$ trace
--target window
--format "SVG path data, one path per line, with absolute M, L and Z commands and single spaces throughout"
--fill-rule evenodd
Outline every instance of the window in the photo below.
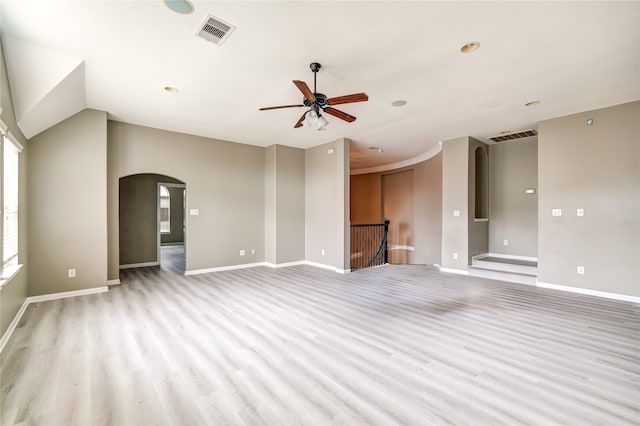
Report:
M 3 244 L 2 248 L 3 268 L 9 266 L 17 265 L 18 259 L 18 192 L 19 154 L 23 148 L 18 143 L 13 140 L 10 134 L 3 135 L 3 158 L 2 162 L 3 180 L 2 205 L 3 209 Z
M 159 188 L 160 212 L 160 232 L 163 234 L 168 234 L 171 232 L 170 221 L 170 193 L 166 185 L 160 185 Z

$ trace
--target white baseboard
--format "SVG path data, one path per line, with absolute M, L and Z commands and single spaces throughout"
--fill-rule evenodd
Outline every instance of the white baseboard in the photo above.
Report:
M 350 272 L 350 268 L 349 270 L 341 270 L 334 266 L 323 264 L 316 262 L 306 260 L 305 259 L 304 264 L 315 267 L 330 270 L 339 273 L 345 273 L 348 271 Z
M 625 301 L 635 303 L 640 303 L 640 297 L 625 295 L 616 293 L 606 292 L 594 290 L 548 283 L 537 281 L 536 286 L 544 288 L 576 293 L 611 299 L 616 300 Z
M 264 262 L 257 262 L 255 263 L 241 264 L 210 268 L 201 269 L 193 270 L 189 270 L 185 271 L 184 275 L 194 275 L 215 272 L 227 271 L 232 270 L 242 269 L 263 266 L 269 266 Z
M 74 297 L 99 293 L 108 292 L 108 286 L 104 286 L 102 287 L 98 287 L 80 290 L 64 292 L 49 294 L 27 297 L 7 329 L 0 339 L 0 353 L 1 353 L 9 339 L 15 330 L 26 309 L 29 304 L 45 301 Z
M 115 279 L 111 280 L 108 280 L 107 282 L 107 286 L 116 285 L 120 285 L 121 283 L 120 279 Z
M 441 272 L 453 273 L 458 274 L 465 275 L 469 275 L 469 271 L 468 270 L 464 270 L 449 268 L 442 267 L 440 266 L 439 268 Z
M 127 269 L 143 267 L 155 266 L 159 266 L 161 264 L 160 263 L 156 261 L 154 262 L 147 262 L 143 263 L 131 264 L 120 265 L 118 269 Z
M 296 261 L 292 262 L 289 262 L 276 264 L 268 262 L 265 262 L 264 265 L 276 269 L 286 267 L 296 266 L 301 265 L 305 265 L 306 263 L 305 262 L 307 261 Z
M 234 265 L 219 267 L 185 271 L 184 275 L 194 275 L 207 273 L 233 270 L 265 266 L 276 269 L 286 267 L 302 265 L 307 265 L 330 270 L 341 274 L 350 273 L 351 269 L 340 269 L 333 266 L 310 261 L 304 260 L 305 261 L 300 261 L 277 264 L 275 264 L 268 262 L 262 262 L 243 264 Z
M 5 332 L 0 339 L 0 353 L 1 353 L 9 339 L 13 333 L 18 324 L 22 317 L 29 303 L 28 297 L 23 303 Z
M 27 298 L 28 303 L 34 303 L 39 302 L 79 296 L 94 294 L 99 293 L 108 292 L 109 290 L 107 286 L 98 287 L 85 289 L 73 291 L 63 292 L 48 294 L 33 296 Z

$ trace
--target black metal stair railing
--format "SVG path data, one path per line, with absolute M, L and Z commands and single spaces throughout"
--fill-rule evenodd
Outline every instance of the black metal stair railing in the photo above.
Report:
M 388 261 L 387 238 L 388 235 L 389 221 L 385 219 L 384 223 L 374 224 L 351 224 L 351 270 L 359 269 L 386 264 Z

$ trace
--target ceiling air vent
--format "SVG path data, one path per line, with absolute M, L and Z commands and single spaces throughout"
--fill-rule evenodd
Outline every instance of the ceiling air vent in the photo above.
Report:
M 208 15 L 198 29 L 195 35 L 219 46 L 223 44 L 236 27 L 210 15 Z
M 488 139 L 494 142 L 502 142 L 519 139 L 525 138 L 538 135 L 536 131 L 532 129 L 516 132 L 498 135 L 497 136 L 489 137 Z

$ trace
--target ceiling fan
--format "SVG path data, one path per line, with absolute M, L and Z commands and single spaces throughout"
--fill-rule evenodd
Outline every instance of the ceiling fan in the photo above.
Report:
M 334 108 L 331 106 L 342 104 L 367 101 L 369 96 L 365 93 L 360 93 L 330 98 L 323 94 L 316 91 L 316 76 L 321 67 L 320 63 L 314 62 L 310 64 L 311 71 L 314 73 L 314 88 L 313 93 L 304 81 L 297 80 L 293 80 L 294 85 L 303 93 L 303 100 L 301 104 L 278 106 L 260 108 L 261 111 L 266 110 L 297 107 L 305 107 L 310 108 L 300 118 L 293 127 L 296 128 L 302 127 L 305 120 L 311 125 L 315 124 L 318 130 L 324 130 L 329 123 L 320 113 L 325 112 L 338 118 L 348 122 L 356 121 L 356 117 Z

